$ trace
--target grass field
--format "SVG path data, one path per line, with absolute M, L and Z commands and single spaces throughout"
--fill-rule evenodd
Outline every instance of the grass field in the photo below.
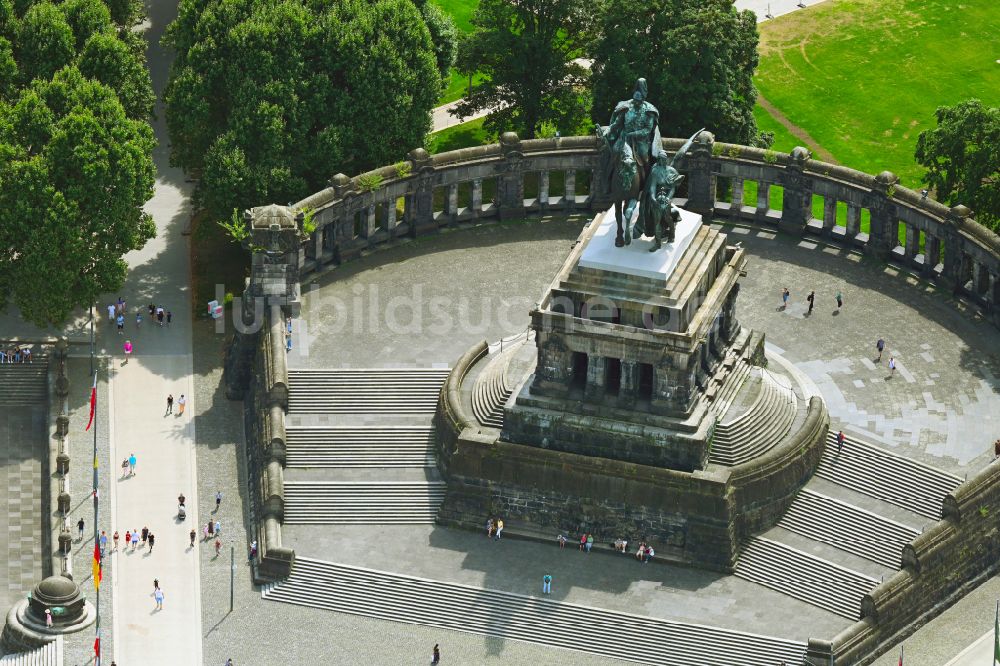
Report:
M 994 0 L 830 0 L 761 24 L 761 61 L 756 81 L 760 94 L 844 164 L 873 174 L 888 169 L 897 173 L 906 187 L 918 187 L 922 169 L 912 159 L 919 131 L 935 126 L 934 109 L 976 96 L 988 105 L 1000 105 L 1000 3 Z
M 432 134 L 428 135 L 428 151 L 433 154 L 440 153 L 462 148 L 486 144 L 491 142 L 491 138 L 483 127 L 485 116 L 462 124 L 453 126 Z
M 478 4 L 478 0 L 433 0 L 434 4 L 453 19 L 457 29 L 461 33 L 468 33 L 472 31 L 470 20 Z M 464 97 L 468 88 L 468 77 L 462 75 L 453 68 L 446 88 L 439 99 L 439 105 L 448 103 Z

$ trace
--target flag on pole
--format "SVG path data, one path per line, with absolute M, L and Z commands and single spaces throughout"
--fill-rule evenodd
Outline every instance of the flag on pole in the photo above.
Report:
M 993 659 L 994 665 L 1000 658 L 1000 600 L 997 601 L 997 609 L 995 621 L 994 650 L 994 655 Z
M 900 656 L 899 659 L 898 666 L 903 666 L 903 647 L 901 646 Z
M 93 423 L 96 411 L 96 406 L 97 396 L 96 392 L 97 374 L 95 371 L 94 376 L 94 380 L 90 400 L 90 415 L 88 423 L 84 431 L 88 431 Z M 96 466 L 96 458 L 95 460 L 95 468 Z
M 98 635 L 95 639 L 94 643 L 95 661 L 96 665 L 100 663 L 100 636 Z
M 94 551 L 93 572 L 93 576 L 95 591 L 99 590 L 102 577 L 102 571 L 100 547 L 98 543 L 95 543 Z

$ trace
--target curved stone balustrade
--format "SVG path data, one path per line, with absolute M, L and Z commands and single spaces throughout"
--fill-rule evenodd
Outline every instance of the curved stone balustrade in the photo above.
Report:
M 786 154 L 740 145 L 716 143 L 710 132 L 702 132 L 684 162 L 687 197 L 678 201 L 690 210 L 715 217 L 775 227 L 791 234 L 808 234 L 854 246 L 875 257 L 901 265 L 982 306 L 999 327 L 1000 315 L 994 306 L 1000 301 L 1000 237 L 975 222 L 966 206 L 949 208 L 899 184 L 896 175 L 886 171 L 874 176 L 845 167 L 809 159 L 808 151 L 800 147 Z M 330 186 L 291 206 L 314 211 L 315 230 L 305 239 L 297 257 L 302 274 L 332 262 L 342 262 L 399 237 L 423 235 L 461 222 L 492 218 L 508 219 L 546 212 L 582 212 L 607 208 L 612 202 L 598 193 L 601 168 L 597 139 L 585 136 L 521 141 L 514 133 L 505 133 L 499 143 L 430 155 L 423 148 L 409 152 L 408 160 L 351 178 L 339 173 L 331 179 Z M 813 219 L 813 196 L 823 198 L 823 219 Z M 781 210 L 770 208 L 771 194 L 780 188 Z M 682 139 L 664 139 L 665 150 L 676 151 Z M 750 183 L 756 186 L 755 201 L 743 199 Z

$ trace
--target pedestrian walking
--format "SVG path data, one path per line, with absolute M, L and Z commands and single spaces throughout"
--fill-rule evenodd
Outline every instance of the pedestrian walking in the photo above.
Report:
M 47 608 L 45 610 L 45 620 L 47 628 L 52 628 L 53 624 L 53 619 L 51 609 Z
M 890 357 L 888 364 L 888 365 L 890 372 L 890 377 L 894 376 L 894 374 L 896 367 L 896 363 L 894 359 L 894 357 Z
M 172 312 L 168 310 L 167 309 L 166 316 L 166 322 L 168 327 L 170 326 L 172 318 Z
M 109 323 L 114 324 L 115 322 L 115 308 L 114 304 L 109 303 L 107 307 L 107 311 L 109 319 Z
M 880 338 L 877 341 L 876 346 L 878 354 L 877 362 L 881 362 L 882 354 L 885 347 L 885 343 L 884 339 Z
M 815 292 L 811 290 L 807 298 L 808 304 L 808 314 L 811 314 L 814 306 Z
M 155 315 L 155 306 L 152 302 L 148 306 L 148 312 L 150 320 L 151 321 L 154 319 Z
M 122 472 L 122 478 L 125 478 L 127 476 L 129 469 L 128 458 L 122 460 L 121 466 Z
M 137 529 L 133 528 L 132 533 L 132 550 L 135 550 L 138 544 L 139 540 L 139 533 Z
M 153 584 L 154 586 L 154 593 L 155 591 L 155 590 L 159 589 L 159 583 L 158 578 L 154 578 Z
M 162 589 L 158 588 L 154 591 L 153 595 L 156 602 L 156 610 L 162 610 L 163 608 L 164 594 Z
M 136 466 L 137 460 L 135 454 L 132 452 L 127 460 L 129 468 L 129 476 L 134 475 L 134 471 Z
M 156 312 L 156 318 L 159 326 L 163 327 L 165 312 L 162 307 L 157 307 Z
M 498 519 L 496 525 L 496 540 L 500 540 L 502 532 L 504 528 L 504 523 L 502 519 Z
M 787 308 L 787 304 L 790 297 L 790 292 L 787 287 L 782 289 L 782 309 Z
M 152 552 L 155 541 L 155 536 L 154 534 L 150 532 L 148 536 L 149 551 L 150 553 Z
M 125 364 L 127 364 L 129 360 L 131 354 L 133 350 L 133 346 L 130 340 L 126 340 L 123 346 L 125 357 Z
M 543 586 L 542 590 L 543 594 L 547 594 L 551 593 L 551 589 L 552 577 L 550 574 L 544 574 L 543 577 Z
M 838 453 L 842 450 L 842 448 L 845 438 L 843 431 L 839 431 L 836 438 Z
M 145 547 L 148 538 L 149 532 L 148 527 L 143 527 L 141 534 L 141 538 L 143 546 Z
M 557 538 L 557 540 L 561 549 L 564 549 L 567 540 L 564 534 L 559 534 Z
M 435 644 L 432 653 L 432 659 L 431 664 L 435 666 L 439 664 L 441 659 L 440 655 L 439 644 Z
M 195 529 L 192 528 L 189 534 L 190 540 L 190 547 L 194 547 L 197 534 Z
M 841 307 L 843 302 L 842 295 L 841 291 L 837 290 L 835 298 L 836 298 L 837 305 L 837 309 L 840 310 Z
M 997 439 L 994 444 L 994 449 L 995 459 L 1000 457 L 1000 439 Z
M 117 331 L 119 335 L 123 335 L 124 321 L 124 317 L 122 314 L 118 314 L 116 318 Z
M 221 539 L 217 538 L 216 537 L 215 544 L 215 552 L 217 558 L 219 556 L 222 544 Z
M 215 503 L 216 511 L 218 511 L 220 507 L 223 496 L 222 492 L 218 490 L 215 496 Z
M 172 394 L 168 394 L 167 401 L 166 414 L 168 415 L 172 413 L 173 407 L 174 398 L 173 398 Z
M 142 320 L 142 315 L 140 310 L 136 310 L 136 329 L 139 330 L 141 326 Z
M 178 415 L 183 415 L 185 410 L 186 400 L 185 395 L 181 394 L 177 401 L 178 407 Z
M 217 519 L 214 524 L 214 529 L 217 536 L 222 534 L 221 533 L 221 522 Z
M 117 551 L 118 549 L 120 536 L 118 531 L 116 530 L 113 535 L 113 551 Z
M 78 536 L 81 540 L 83 537 L 85 524 L 84 520 L 81 516 L 77 523 L 78 532 Z
M 214 536 L 215 532 L 214 531 L 214 524 L 210 519 L 207 523 L 206 527 L 208 536 Z
M 258 550 L 257 541 L 253 540 L 249 548 L 248 563 L 252 563 L 257 554 Z
M 131 532 L 127 530 L 126 529 L 125 538 L 125 549 L 127 550 L 131 542 Z

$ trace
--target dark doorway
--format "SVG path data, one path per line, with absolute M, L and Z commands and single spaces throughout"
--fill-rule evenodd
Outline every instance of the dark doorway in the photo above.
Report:
M 584 387 L 586 383 L 588 360 L 587 354 L 580 352 L 573 352 L 572 357 L 572 374 L 571 385 L 575 386 Z
M 617 396 L 620 390 L 621 370 L 621 360 L 613 358 L 605 358 L 606 365 L 605 372 L 606 382 L 605 384 L 608 395 Z
M 639 363 L 638 391 L 637 397 L 640 399 L 650 400 L 652 396 L 653 386 L 653 366 L 650 364 L 645 364 Z

